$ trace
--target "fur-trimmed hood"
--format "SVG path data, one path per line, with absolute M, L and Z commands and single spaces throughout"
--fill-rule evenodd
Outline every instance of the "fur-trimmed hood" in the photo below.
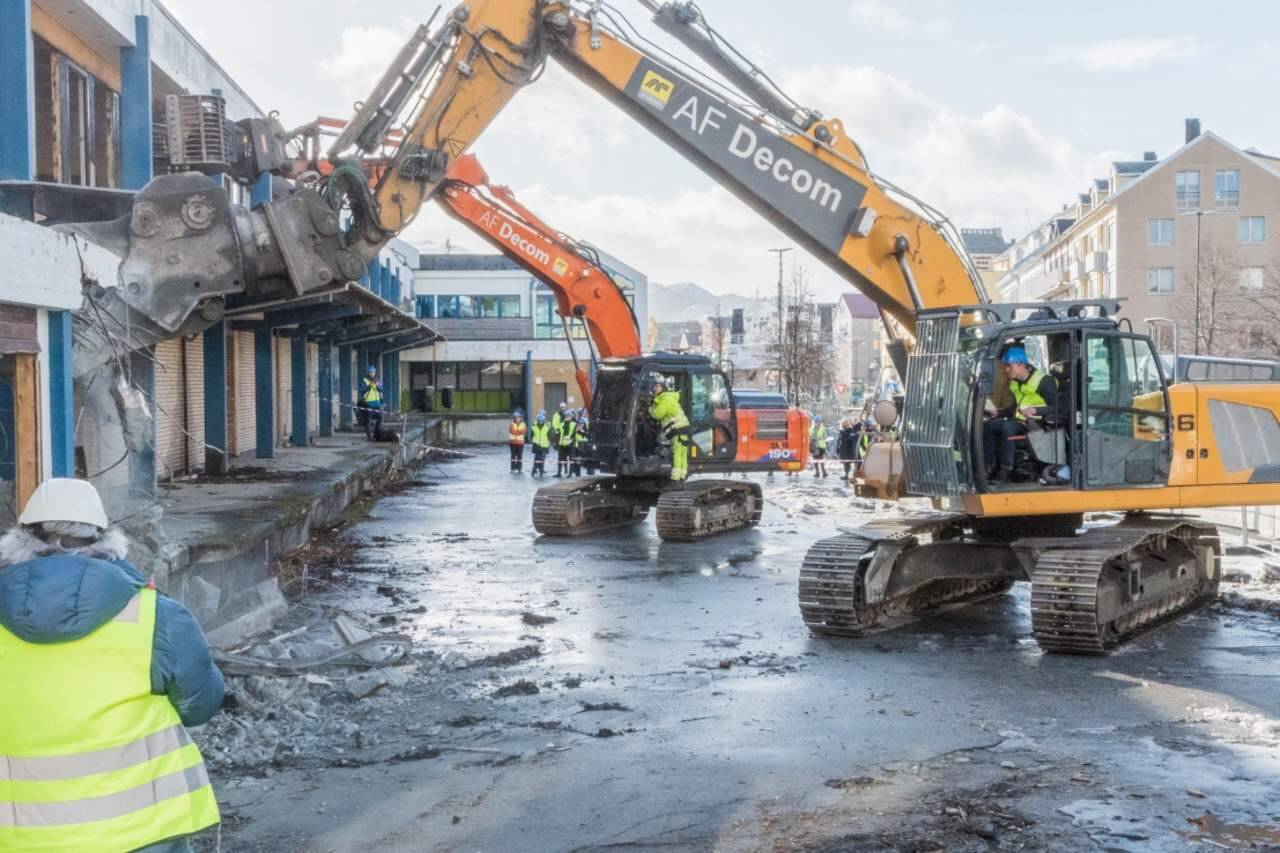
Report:
M 141 573 L 124 559 L 128 542 L 122 531 L 113 528 L 92 545 L 75 549 L 64 549 L 50 545 L 24 530 L 16 527 L 0 538 L 0 625 L 27 642 L 38 643 L 66 642 L 86 636 L 116 616 L 145 583 Z
M 73 549 L 64 549 L 43 541 L 22 527 L 14 527 L 0 538 L 0 568 L 25 562 L 43 556 L 59 553 L 71 553 L 113 561 L 126 559 L 128 550 L 127 537 L 120 528 L 110 528 L 94 543 L 86 547 Z

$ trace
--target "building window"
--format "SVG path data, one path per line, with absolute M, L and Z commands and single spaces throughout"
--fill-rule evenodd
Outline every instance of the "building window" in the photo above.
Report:
M 437 310 L 439 319 L 473 319 L 476 315 L 475 298 L 470 296 L 446 295 L 438 295 L 437 300 Z
M 515 390 L 523 390 L 524 386 L 524 363 L 520 362 L 504 362 L 502 368 L 502 384 L 504 389 Z
M 1153 268 L 1147 271 L 1147 288 L 1149 293 L 1156 294 L 1168 294 L 1174 292 L 1174 269 L 1169 267 Z
M 1171 218 L 1147 219 L 1148 235 L 1148 246 L 1172 246 L 1174 241 L 1174 220 Z
M 416 317 L 430 319 L 435 317 L 435 295 L 424 295 L 416 297 Z
M 457 387 L 461 390 L 479 390 L 480 387 L 481 363 L 476 362 L 472 363 L 458 363 L 458 383 Z
M 536 308 L 535 339 L 563 339 L 565 335 L 560 316 L 553 296 L 545 294 L 536 294 Z M 586 339 L 586 330 L 581 323 L 571 321 L 569 325 L 574 339 Z
M 33 84 L 37 180 L 96 187 L 115 187 L 119 186 L 120 152 L 119 95 L 37 36 L 33 36 Z
M 1200 171 L 1178 171 L 1175 179 L 1176 191 L 1176 205 L 1179 210 L 1196 210 L 1200 208 Z
M 1263 289 L 1265 272 L 1263 267 L 1257 266 L 1243 267 L 1239 269 L 1239 282 L 1241 289 L 1251 291 L 1259 291 Z
M 481 384 L 480 386 L 482 390 L 501 390 L 502 386 L 503 375 L 502 370 L 502 363 L 498 362 L 482 363 L 480 373 Z
M 521 307 L 521 298 L 517 295 L 508 295 L 499 297 L 499 312 L 501 317 L 506 318 L 519 318 L 524 316 Z
M 441 363 L 436 366 L 435 378 L 437 387 L 443 388 L 448 387 L 453 388 L 457 388 L 457 368 L 456 364 L 450 363 Z
M 1262 216 L 1250 216 L 1248 217 L 1240 217 L 1238 223 L 1238 236 L 1240 244 L 1260 244 L 1266 242 L 1266 219 Z
M 1215 206 L 1233 208 L 1239 206 L 1240 194 L 1240 171 L 1234 170 L 1217 170 L 1215 177 Z

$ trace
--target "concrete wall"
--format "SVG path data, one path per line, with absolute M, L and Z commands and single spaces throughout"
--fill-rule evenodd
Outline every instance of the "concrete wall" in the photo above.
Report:
M 566 384 L 567 400 L 570 407 L 581 405 L 583 398 L 577 382 L 572 362 L 565 360 L 535 362 L 533 366 L 533 382 L 531 415 L 540 410 L 546 410 L 549 416 L 553 410 L 547 405 L 545 394 L 547 383 L 562 383 Z

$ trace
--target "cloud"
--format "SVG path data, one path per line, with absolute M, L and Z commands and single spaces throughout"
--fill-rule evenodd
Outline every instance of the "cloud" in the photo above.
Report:
M 1044 132 L 1028 117 L 1000 103 L 978 115 L 968 115 L 940 103 L 903 81 L 871 67 L 815 67 L 786 75 L 785 86 L 798 99 L 845 121 L 847 130 L 866 152 L 873 170 L 936 207 L 958 225 L 971 226 L 1004 225 L 1012 235 L 1025 230 L 1029 220 L 1038 222 L 1086 187 L 1089 179 L 1106 171 L 1104 162 L 1076 149 L 1069 141 Z
M 339 50 L 333 57 L 319 63 L 320 74 L 323 78 L 338 81 L 343 95 L 352 98 L 365 98 L 387 68 L 390 61 L 404 47 L 412 30 L 399 29 L 377 26 L 352 26 L 342 31 Z
M 1165 38 L 1137 37 L 1111 40 L 1082 45 L 1056 47 L 1049 55 L 1050 61 L 1060 64 L 1077 64 L 1087 70 L 1097 72 L 1122 72 L 1146 70 L 1158 64 L 1198 56 L 1203 47 L 1194 36 L 1178 36 Z
M 903 36 L 908 34 L 937 36 L 949 30 L 950 24 L 936 5 L 928 8 L 918 0 L 909 0 L 891 3 L 886 0 L 852 0 L 848 8 L 848 15 L 857 24 L 870 31 L 896 36 Z

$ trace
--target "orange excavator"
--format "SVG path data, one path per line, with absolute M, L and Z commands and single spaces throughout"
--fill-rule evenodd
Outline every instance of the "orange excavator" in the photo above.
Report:
M 797 409 L 760 409 L 739 407 L 726 376 L 704 356 L 663 353 L 644 354 L 638 325 L 630 303 L 593 251 L 550 226 L 517 201 L 510 188 L 491 184 L 476 156 L 467 154 L 452 160 L 437 200 L 442 208 L 537 278 L 553 292 L 574 362 L 577 381 L 591 411 L 592 433 L 585 451 L 607 476 L 584 478 L 539 489 L 532 508 L 534 527 L 545 536 L 577 535 L 642 520 L 655 505 L 657 531 L 665 541 L 690 541 L 756 524 L 762 515 L 763 497 L 759 484 L 741 479 L 700 479 L 678 483 L 670 479 L 670 458 L 658 440 L 658 426 L 648 415 L 648 389 L 659 376 L 677 387 L 691 423 L 690 472 L 712 474 L 803 469 L 808 455 L 808 420 Z M 569 322 L 585 323 L 590 362 L 596 366 L 596 388 L 575 349 Z

